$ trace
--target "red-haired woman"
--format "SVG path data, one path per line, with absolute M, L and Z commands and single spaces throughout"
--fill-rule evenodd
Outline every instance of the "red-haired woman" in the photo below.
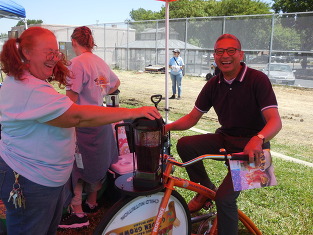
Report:
M 86 213 L 96 213 L 99 208 L 97 201 L 97 191 L 101 188 L 103 180 L 105 180 L 108 168 L 118 156 L 116 144 L 111 124 L 107 125 L 92 127 L 80 127 L 76 128 L 77 143 L 76 164 L 74 164 L 72 176 L 74 189 L 74 196 L 71 201 L 69 208 L 71 212 L 63 218 L 59 226 L 61 228 L 76 228 L 90 225 Z M 73 78 L 69 80 L 67 88 L 66 95 L 70 97 L 73 102 L 80 105 L 92 105 L 103 106 L 103 102 L 104 96 L 116 91 L 120 84 L 120 80 L 105 62 L 105 61 L 91 52 L 96 45 L 90 28 L 83 26 L 82 27 L 75 28 L 71 36 L 73 49 L 76 55 L 71 61 L 69 68 L 73 74 Z M 87 194 L 86 200 L 83 203 L 82 198 L 83 188 Z
M 58 82 L 60 86 L 66 85 L 66 77 L 71 76 L 63 55 L 59 50 L 55 35 L 49 30 L 39 27 L 31 27 L 22 33 L 19 38 L 6 40 L 0 56 L 1 68 L 7 75 L 0 90 L 0 113 L 2 125 L 0 147 L 0 198 L 6 206 L 6 222 L 8 234 L 55 234 L 61 218 L 64 201 L 64 187 L 71 174 L 74 160 L 75 144 L 75 127 L 99 126 L 125 119 L 142 117 L 142 116 L 152 119 L 161 117 L 155 107 L 144 107 L 133 109 L 100 107 L 92 105 L 76 105 L 70 98 L 57 92 L 49 82 L 54 81 Z

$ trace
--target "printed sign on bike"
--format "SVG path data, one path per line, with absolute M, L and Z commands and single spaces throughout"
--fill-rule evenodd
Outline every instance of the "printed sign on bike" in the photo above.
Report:
M 253 164 L 249 164 L 248 162 L 244 161 L 234 160 L 230 160 L 229 163 L 231 171 L 232 180 L 235 191 L 247 190 L 248 189 L 259 188 L 269 186 L 277 185 L 276 176 L 275 178 L 274 169 L 271 157 L 269 150 L 263 150 L 264 154 L 260 158 L 260 160 L 257 165 Z
M 153 228 L 154 223 L 158 210 L 160 204 L 162 199 L 163 193 L 158 193 L 154 195 L 145 196 L 136 198 L 127 205 L 125 207 L 115 218 L 113 222 L 106 228 L 105 235 L 147 235 L 151 233 Z M 184 218 L 183 207 L 177 198 L 171 196 L 170 200 L 162 218 L 162 222 L 160 226 L 159 235 L 168 234 L 186 234 L 187 226 L 188 226 L 185 222 L 187 218 Z

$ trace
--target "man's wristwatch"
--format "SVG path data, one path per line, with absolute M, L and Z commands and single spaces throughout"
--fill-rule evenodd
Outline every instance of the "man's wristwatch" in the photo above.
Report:
M 265 138 L 262 134 L 257 134 L 256 136 L 261 139 L 264 144 Z

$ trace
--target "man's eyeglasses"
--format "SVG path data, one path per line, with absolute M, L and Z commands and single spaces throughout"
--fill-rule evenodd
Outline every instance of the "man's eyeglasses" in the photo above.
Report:
M 221 48 L 218 48 L 214 50 L 215 54 L 218 56 L 222 56 L 224 54 L 225 50 L 229 56 L 231 56 L 235 54 L 237 50 L 240 51 L 240 49 L 230 47 L 230 48 L 225 49 Z
M 58 60 L 62 60 L 64 58 L 64 54 L 62 52 L 58 51 L 52 52 L 54 51 L 49 51 L 51 52 L 46 52 L 46 59 L 49 60 L 53 60 L 55 58 Z

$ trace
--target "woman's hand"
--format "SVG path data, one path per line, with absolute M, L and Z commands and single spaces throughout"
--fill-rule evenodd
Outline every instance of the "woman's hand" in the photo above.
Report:
M 134 119 L 137 118 L 141 117 L 145 117 L 151 120 L 158 119 L 162 118 L 161 117 L 160 113 L 158 111 L 155 107 L 149 106 L 145 106 L 143 107 L 132 109 L 132 110 L 134 114 Z

